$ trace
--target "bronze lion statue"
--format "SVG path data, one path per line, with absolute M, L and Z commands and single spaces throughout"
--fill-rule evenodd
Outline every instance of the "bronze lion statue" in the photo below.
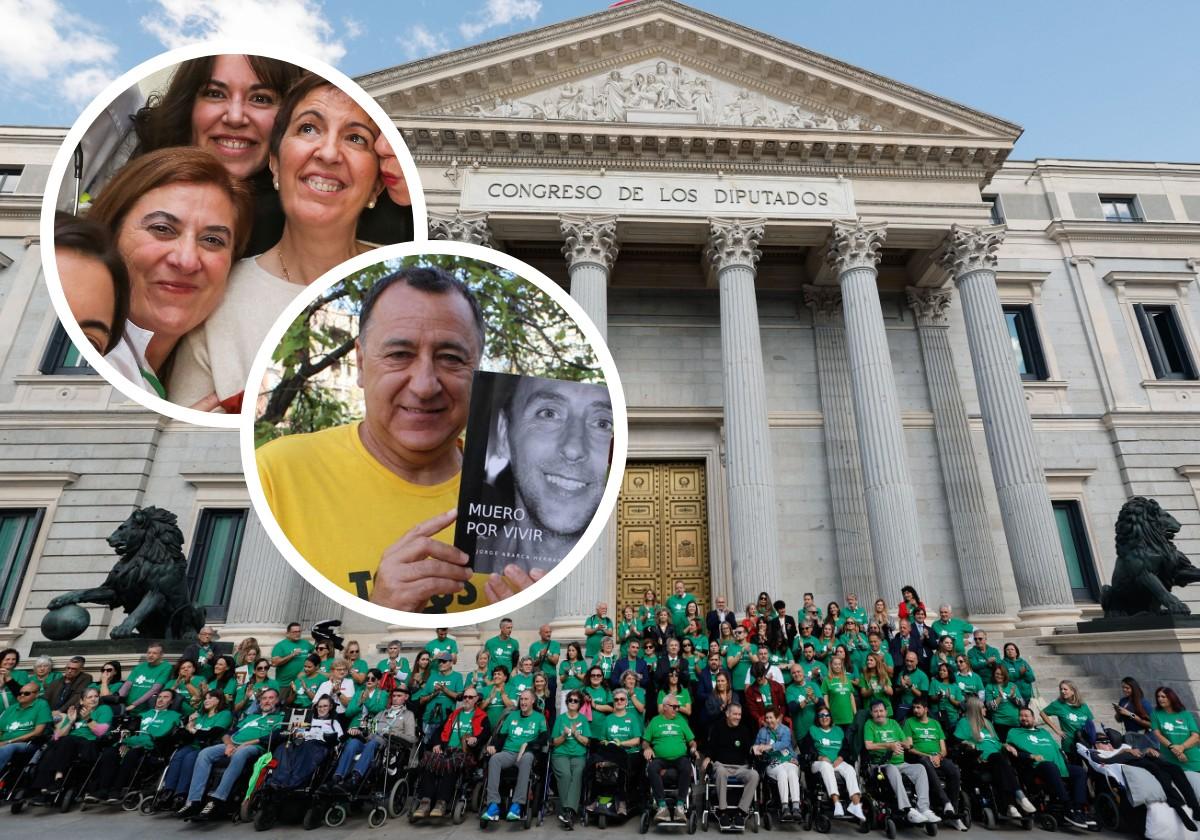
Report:
M 1115 535 L 1117 557 L 1111 585 L 1103 587 L 1100 601 L 1106 617 L 1146 614 L 1191 615 L 1191 610 L 1176 596 L 1171 594 L 1171 589 L 1200 581 L 1200 571 L 1173 543 L 1173 538 L 1180 529 L 1180 523 L 1154 500 L 1139 496 L 1132 498 L 1123 505 L 1116 524 Z
M 119 554 L 119 560 L 100 587 L 65 593 L 50 600 L 48 610 L 85 602 L 126 610 L 126 618 L 109 632 L 112 639 L 119 639 L 137 636 L 159 640 L 191 639 L 204 624 L 206 612 L 193 604 L 188 591 L 186 561 L 181 550 L 183 539 L 175 514 L 165 509 L 151 506 L 135 510 L 120 527 L 107 538 L 107 543 Z

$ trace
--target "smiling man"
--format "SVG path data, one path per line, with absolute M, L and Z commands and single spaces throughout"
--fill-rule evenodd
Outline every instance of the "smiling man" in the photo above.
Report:
M 472 573 L 467 556 L 452 545 L 462 465 L 459 437 L 467 422 L 472 374 L 480 364 L 484 349 L 483 312 L 466 284 L 438 267 L 413 267 L 378 280 L 362 303 L 357 344 L 358 380 L 365 397 L 365 418 L 360 422 L 276 440 L 258 449 L 257 464 L 267 502 L 292 545 L 319 571 L 342 588 L 372 602 L 407 611 L 460 611 L 500 600 L 540 578 L 512 564 L 492 574 Z

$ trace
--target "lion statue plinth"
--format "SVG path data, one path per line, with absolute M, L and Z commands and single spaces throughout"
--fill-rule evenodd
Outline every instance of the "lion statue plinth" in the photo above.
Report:
M 1191 614 L 1190 608 L 1169 590 L 1200 581 L 1200 572 L 1174 544 L 1173 539 L 1181 527 L 1177 520 L 1162 508 L 1156 500 L 1138 496 L 1130 499 L 1122 507 L 1115 527 L 1116 559 L 1111 585 L 1103 587 L 1100 601 L 1106 617 L 1113 617 L 1152 614 L 1186 616 Z
M 127 614 L 125 619 L 109 632 L 112 639 L 123 639 L 137 636 L 159 640 L 192 639 L 205 623 L 205 612 L 191 601 L 187 583 L 187 565 L 182 551 L 183 537 L 174 512 L 151 506 L 135 510 L 120 527 L 107 538 L 107 543 L 119 554 L 119 559 L 100 587 L 65 593 L 50 600 L 48 610 L 54 610 L 70 604 L 93 603 L 112 608 L 122 608 Z

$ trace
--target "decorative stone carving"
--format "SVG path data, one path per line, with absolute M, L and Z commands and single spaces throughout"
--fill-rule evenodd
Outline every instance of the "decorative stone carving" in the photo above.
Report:
M 986 268 L 994 271 L 997 264 L 996 251 L 1004 240 L 1006 229 L 1004 224 L 976 227 L 972 228 L 954 224 L 944 246 L 944 250 L 940 257 L 940 264 L 952 273 L 957 285 L 960 278 L 974 271 Z
M 778 99 L 713 78 L 686 73 L 681 65 L 656 60 L 582 79 L 565 82 L 557 88 L 517 98 L 493 97 L 489 103 L 475 103 L 458 109 L 454 113 L 490 118 L 552 120 L 581 120 L 607 122 L 658 122 L 851 131 L 883 131 L 883 126 L 855 113 L 841 119 L 829 113 L 817 113 L 803 105 Z
M 1200 582 L 1200 570 L 1174 545 L 1173 540 L 1180 529 L 1180 523 L 1155 500 L 1139 496 L 1130 499 L 1122 507 L 1115 526 L 1117 555 L 1111 585 L 1103 587 L 1100 601 L 1106 618 L 1143 614 L 1189 616 L 1190 608 L 1177 596 L 1171 593 L 1172 588 Z
M 619 247 L 616 236 L 616 216 L 587 216 L 562 214 L 560 218 L 560 227 L 565 243 L 562 250 L 570 268 L 581 263 L 591 263 L 602 265 L 606 271 L 611 269 L 615 261 Z
M 905 291 L 908 303 L 915 315 L 919 326 L 948 326 L 949 322 L 947 312 L 952 300 L 952 292 L 948 289 L 931 289 L 912 287 L 907 287 Z
M 886 238 L 887 222 L 864 223 L 860 220 L 853 222 L 835 220 L 827 259 L 839 275 L 848 270 L 861 267 L 875 268 L 880 261 L 880 251 Z
M 489 247 L 494 245 L 486 213 L 455 211 L 451 213 L 428 213 L 429 235 L 431 239 L 458 241 Z
M 837 286 L 823 286 L 805 285 L 802 289 L 804 303 L 811 309 L 815 326 L 841 326 L 843 317 L 841 288 Z
M 707 256 L 712 269 L 718 274 L 726 268 L 736 265 L 744 266 L 753 270 L 761 256 L 761 252 L 758 246 L 764 234 L 764 220 L 760 219 L 745 220 L 710 218 L 711 235 Z

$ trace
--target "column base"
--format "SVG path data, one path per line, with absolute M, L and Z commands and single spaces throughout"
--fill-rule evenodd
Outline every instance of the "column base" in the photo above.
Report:
M 1014 630 L 1017 625 L 1017 620 L 1013 615 L 1006 614 L 968 614 L 969 621 L 975 628 L 984 630 L 990 634 L 995 633 L 1004 633 Z
M 566 644 L 572 641 L 576 641 L 583 645 L 586 641 L 584 630 L 585 622 L 588 616 L 578 615 L 580 616 L 555 616 L 549 623 L 553 631 L 553 638 L 565 649 Z
M 1052 634 L 1056 626 L 1069 625 L 1073 628 L 1082 615 L 1082 609 L 1076 606 L 1052 606 L 1019 610 L 1016 630 L 1033 631 L 1028 635 L 1048 635 Z

